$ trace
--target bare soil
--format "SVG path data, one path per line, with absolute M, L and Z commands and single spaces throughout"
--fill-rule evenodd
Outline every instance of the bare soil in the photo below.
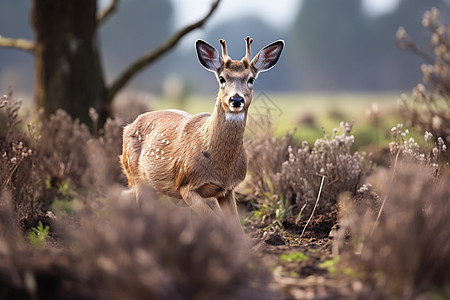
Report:
M 246 232 L 251 239 L 254 252 L 261 256 L 261 261 L 265 263 L 272 272 L 273 278 L 271 288 L 281 294 L 280 299 L 348 299 L 351 295 L 353 288 L 349 282 L 338 277 L 335 273 L 332 252 L 332 238 L 337 219 L 337 210 L 333 209 L 330 213 L 313 217 L 302 236 L 300 236 L 307 221 L 296 224 L 294 217 L 283 220 L 284 230 L 277 232 L 263 231 L 267 224 L 258 224 L 251 221 L 246 228 Z

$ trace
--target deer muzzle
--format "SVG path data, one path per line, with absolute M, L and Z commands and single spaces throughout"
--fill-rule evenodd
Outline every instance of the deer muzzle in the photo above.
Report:
M 237 94 L 233 96 L 230 99 L 229 103 L 231 107 L 235 108 L 239 108 L 243 107 L 245 103 L 244 98 L 243 98 Z

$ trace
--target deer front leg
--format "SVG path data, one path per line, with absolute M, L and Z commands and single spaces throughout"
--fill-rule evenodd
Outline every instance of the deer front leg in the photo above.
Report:
M 217 199 L 212 197 L 206 198 L 201 197 L 199 193 L 195 190 L 190 190 L 189 186 L 185 186 L 180 189 L 180 194 L 182 198 L 198 215 L 203 216 L 209 216 L 207 215 L 215 214 L 220 217 L 224 218 L 223 212 L 221 210 Z
M 236 226 L 234 227 L 239 228 L 242 230 L 242 228 L 239 217 L 236 203 L 235 199 L 235 195 L 233 190 L 229 190 L 223 197 L 218 197 L 218 201 L 221 209 L 222 210 L 225 217 L 226 222 L 232 226 Z

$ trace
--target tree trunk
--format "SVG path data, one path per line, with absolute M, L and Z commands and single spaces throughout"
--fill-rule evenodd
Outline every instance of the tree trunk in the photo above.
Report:
M 88 114 L 89 107 L 94 107 L 100 114 L 100 123 L 103 123 L 110 112 L 110 108 L 101 106 L 110 101 L 105 101 L 107 96 L 97 44 L 97 22 L 96 18 L 97 6 L 97 0 L 33 0 L 33 6 L 31 17 L 35 35 L 35 95 L 37 106 L 43 108 L 47 117 L 59 108 L 66 110 L 73 118 L 77 118 L 84 123 L 91 124 Z

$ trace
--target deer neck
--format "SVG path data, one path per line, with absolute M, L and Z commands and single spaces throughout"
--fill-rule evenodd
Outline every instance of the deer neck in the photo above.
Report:
M 223 161 L 225 163 L 229 163 L 239 157 L 241 151 L 244 149 L 243 144 L 243 140 L 246 123 L 247 111 L 245 110 L 239 113 L 235 113 L 225 112 L 220 100 L 219 96 L 213 112 L 205 124 L 206 142 L 208 150 L 218 159 Z

